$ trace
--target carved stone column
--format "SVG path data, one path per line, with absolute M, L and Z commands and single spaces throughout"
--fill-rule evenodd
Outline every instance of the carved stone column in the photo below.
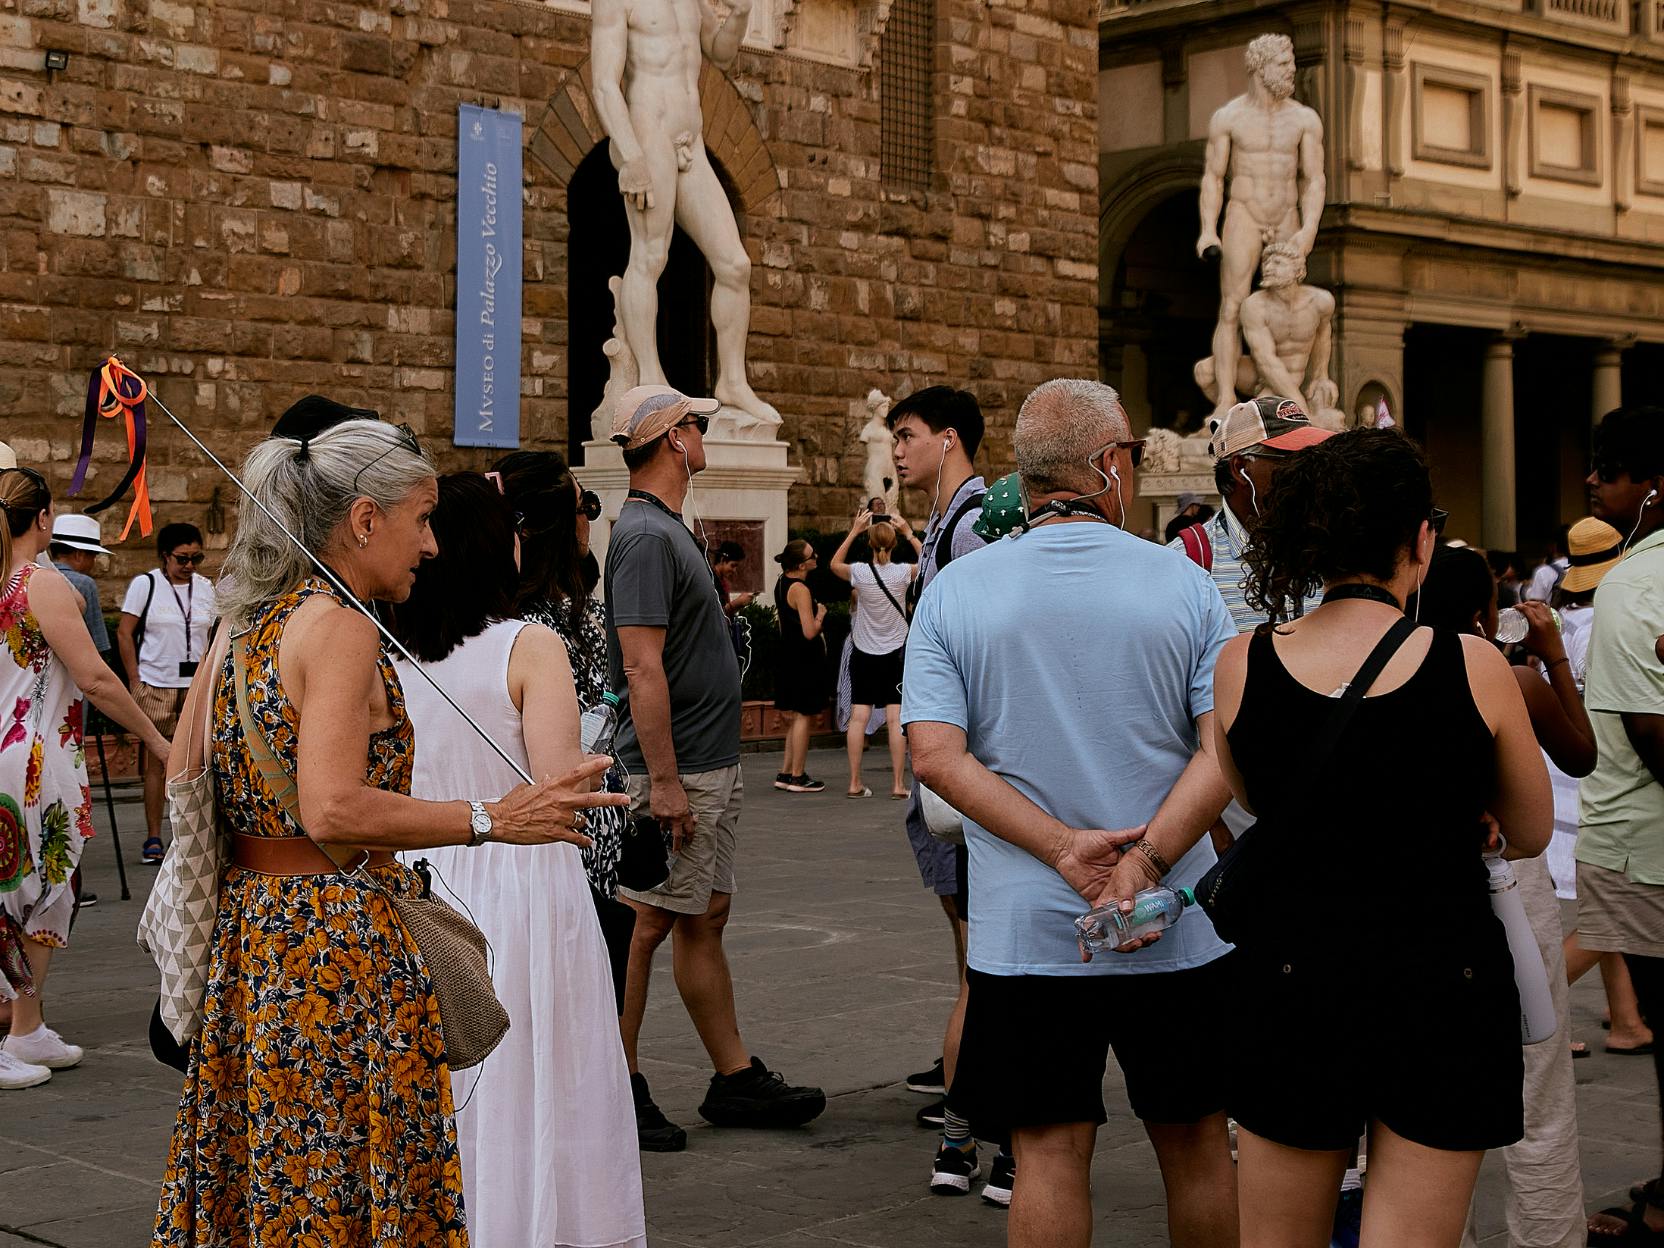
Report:
M 1502 91 L 1502 142 L 1504 183 L 1507 194 L 1511 197 L 1519 195 L 1523 188 L 1522 173 L 1525 163 L 1525 146 L 1528 140 L 1523 91 L 1523 81 L 1520 55 L 1515 52 L 1505 52 L 1502 59 L 1501 87 Z
M 1514 550 L 1517 544 L 1515 493 L 1516 474 L 1514 386 L 1513 381 L 1513 344 L 1517 335 L 1503 334 L 1492 340 L 1487 346 L 1482 373 L 1482 490 L 1481 543 L 1490 550 Z
M 1614 204 L 1619 213 L 1629 211 L 1632 205 L 1636 172 L 1636 157 L 1635 152 L 1636 132 L 1635 117 L 1630 88 L 1630 79 L 1624 75 L 1613 78 L 1611 102 L 1613 143 Z
M 1355 171 L 1363 171 L 1364 127 L 1368 74 L 1364 61 L 1364 24 L 1362 18 L 1349 15 L 1344 20 L 1343 45 L 1346 88 L 1346 158 L 1348 167 Z
M 1411 114 L 1410 88 L 1404 55 L 1404 19 L 1389 18 L 1384 27 L 1384 78 L 1385 164 L 1389 176 L 1396 178 L 1404 176 Z
M 1593 360 L 1591 382 L 1591 426 L 1598 425 L 1604 415 L 1622 404 L 1622 354 L 1624 349 L 1633 343 L 1634 338 L 1601 343 L 1596 348 Z

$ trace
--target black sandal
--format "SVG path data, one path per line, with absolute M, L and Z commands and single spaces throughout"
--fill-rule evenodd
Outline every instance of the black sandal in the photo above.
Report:
M 1649 1248 L 1664 1248 L 1664 1230 L 1656 1230 L 1645 1225 L 1644 1213 L 1651 1200 L 1638 1197 L 1630 1207 L 1613 1207 L 1602 1210 L 1596 1216 L 1607 1217 L 1624 1222 L 1623 1230 L 1616 1232 L 1599 1231 L 1590 1226 L 1587 1230 L 1587 1244 L 1594 1248 L 1603 1245 L 1617 1247 L 1642 1246 Z

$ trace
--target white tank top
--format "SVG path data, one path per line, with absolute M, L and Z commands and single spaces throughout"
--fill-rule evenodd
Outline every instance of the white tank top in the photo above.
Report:
M 403 658 L 395 661 L 416 740 L 411 795 L 422 800 L 496 800 L 521 783 L 520 778 Z M 511 757 L 529 771 L 521 717 L 511 701 L 506 674 L 514 643 L 528 621 L 511 620 L 495 622 L 437 662 L 420 664 L 482 728 L 489 732 Z

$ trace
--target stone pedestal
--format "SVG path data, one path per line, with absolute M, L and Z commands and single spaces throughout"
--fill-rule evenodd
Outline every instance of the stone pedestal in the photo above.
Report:
M 711 540 L 716 541 L 714 524 L 757 526 L 761 533 L 759 566 L 764 600 L 768 599 L 780 568 L 772 559 L 787 544 L 788 488 L 801 478 L 801 469 L 787 462 L 788 446 L 781 442 L 719 438 L 716 426 L 704 440 L 708 466 L 695 476 L 683 516 L 697 539 L 703 522 L 712 528 Z M 604 570 L 612 522 L 618 517 L 630 484 L 620 448 L 611 442 L 587 441 L 583 465 L 573 471 L 584 488 L 595 491 L 603 503 L 603 516 L 591 524 L 591 548 Z M 604 597 L 606 589 L 604 578 L 598 592 Z
M 1143 466 L 1137 475 L 1137 496 L 1153 504 L 1155 512 L 1154 526 L 1158 533 L 1164 532 L 1166 524 L 1178 513 L 1178 496 L 1190 492 L 1218 507 L 1213 458 L 1207 453 L 1207 439 L 1204 435 L 1182 438 L 1166 429 L 1155 429 L 1148 434 Z

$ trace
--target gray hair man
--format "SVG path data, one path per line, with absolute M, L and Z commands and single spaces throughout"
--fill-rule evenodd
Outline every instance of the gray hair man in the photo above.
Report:
M 1211 754 L 1212 672 L 1217 652 L 1235 631 L 1216 587 L 1200 569 L 1122 530 L 1142 451 L 1113 389 L 1090 380 L 1056 380 L 1038 387 L 1021 406 L 1014 434 L 1015 456 L 1030 508 L 1028 531 L 944 570 L 921 601 L 909 637 L 903 711 L 918 778 L 964 814 L 974 906 L 969 924 L 969 1005 L 953 1095 L 984 1139 L 1010 1133 L 1018 1167 L 1008 1238 L 1012 1247 L 1088 1245 L 1091 1231 L 1090 1167 L 1097 1127 L 1106 1120 L 1101 1084 L 1111 1046 L 1125 1074 L 1129 1100 L 1157 1150 L 1166 1187 L 1171 1242 L 1192 1248 L 1236 1243 L 1235 1182 L 1229 1157 L 1222 1085 L 1208 1044 L 1224 1026 L 1228 947 L 1196 917 L 1154 941 L 1094 961 L 1083 959 L 1071 922 L 1089 907 L 1165 876 L 1173 886 L 1193 885 L 1216 858 L 1202 836 L 1226 803 L 1227 789 Z

